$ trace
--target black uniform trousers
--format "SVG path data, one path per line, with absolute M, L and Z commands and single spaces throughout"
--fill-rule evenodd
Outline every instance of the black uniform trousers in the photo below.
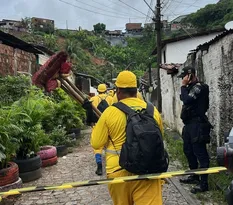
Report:
M 206 142 L 204 142 L 200 140 L 201 136 L 201 123 L 200 123 L 196 121 L 192 122 L 193 121 L 190 122 L 184 126 L 182 134 L 184 143 L 183 145 L 183 149 L 184 153 L 186 156 L 189 164 L 189 168 L 192 169 L 205 168 L 209 168 L 209 157 L 206 146 Z M 201 175 L 201 185 L 205 186 L 206 185 L 208 184 L 208 175 Z M 198 165 L 198 161 L 200 165 L 199 167 Z

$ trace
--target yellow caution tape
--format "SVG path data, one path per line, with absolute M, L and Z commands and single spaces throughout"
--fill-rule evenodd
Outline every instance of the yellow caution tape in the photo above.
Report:
M 77 182 L 65 183 L 61 185 L 53 186 L 39 186 L 29 187 L 25 188 L 15 189 L 5 192 L 0 192 L 0 202 L 2 199 L 2 197 L 7 196 L 14 195 L 18 195 L 23 193 L 40 191 L 53 190 L 67 189 L 71 188 L 87 186 L 100 185 L 105 184 L 109 184 L 122 183 L 130 181 L 146 179 L 152 180 L 153 179 L 158 179 L 171 178 L 177 176 L 191 175 L 195 175 L 210 174 L 217 173 L 228 170 L 224 167 L 214 167 L 212 168 L 206 168 L 193 170 L 181 171 L 177 171 L 161 173 L 152 174 L 138 175 L 122 177 L 107 179 L 94 180 L 82 181 Z

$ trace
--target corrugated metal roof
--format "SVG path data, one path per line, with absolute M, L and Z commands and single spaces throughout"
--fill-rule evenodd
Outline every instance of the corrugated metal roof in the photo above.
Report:
M 39 54 L 43 54 L 42 52 L 38 50 L 32 45 L 25 42 L 20 39 L 19 39 L 14 36 L 4 32 L 0 31 L 0 43 L 1 41 L 3 45 L 4 44 L 10 46 L 14 48 L 17 48 L 30 53 Z
M 213 39 L 208 42 L 205 43 L 198 46 L 194 51 L 195 52 L 199 51 L 200 50 L 206 50 L 210 47 L 209 46 L 217 42 L 224 37 L 230 34 L 233 34 L 233 29 L 229 30 L 226 30 L 222 33 L 218 35 Z
M 187 39 L 191 38 L 190 37 L 190 35 L 185 35 L 181 36 L 174 38 L 163 40 L 161 46 L 163 47 L 167 44 L 180 41 Z M 197 37 L 207 35 L 218 32 L 222 32 L 227 31 L 223 28 L 219 29 L 216 29 L 208 31 L 201 32 L 197 33 L 191 34 L 192 37 Z M 157 53 L 157 46 L 153 51 L 151 55 L 156 55 Z

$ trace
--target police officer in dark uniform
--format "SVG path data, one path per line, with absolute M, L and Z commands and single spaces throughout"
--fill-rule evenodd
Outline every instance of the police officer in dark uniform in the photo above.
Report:
M 209 107 L 209 89 L 208 85 L 199 82 L 196 76 L 194 67 L 184 67 L 180 76 L 182 79 L 181 95 L 180 98 L 183 103 L 181 115 L 181 118 L 184 124 L 182 135 L 184 144 L 183 145 L 183 151 L 187 158 L 189 165 L 190 169 L 198 169 L 198 163 L 200 164 L 199 168 L 209 168 L 209 156 L 207 151 L 206 144 L 210 142 L 210 131 L 211 125 L 208 120 L 206 113 Z M 196 186 L 191 189 L 191 192 L 195 194 L 195 193 L 208 191 L 208 175 L 201 175 L 201 178 L 197 175 L 192 175 L 188 177 L 180 180 L 181 183 L 192 184 L 196 184 Z

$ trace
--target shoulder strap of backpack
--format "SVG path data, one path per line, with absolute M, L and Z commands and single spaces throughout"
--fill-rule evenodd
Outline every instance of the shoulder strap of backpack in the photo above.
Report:
M 148 102 L 147 103 L 146 111 L 150 116 L 154 117 L 154 107 L 152 103 Z
M 114 106 L 123 112 L 128 115 L 132 115 L 136 113 L 136 112 L 129 107 L 123 103 L 121 102 L 116 102 L 118 103 L 114 103 L 113 106 Z

